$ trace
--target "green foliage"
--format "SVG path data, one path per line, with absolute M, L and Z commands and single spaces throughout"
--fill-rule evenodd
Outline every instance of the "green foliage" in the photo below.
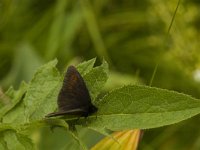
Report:
M 90 124 L 91 128 L 95 128 L 96 130 L 107 129 L 116 131 L 117 130 L 133 129 L 137 128 L 142 129 L 146 129 L 158 127 L 171 124 L 176 123 L 191 117 L 200 113 L 200 101 L 189 96 L 172 91 L 144 86 L 129 85 L 112 91 L 102 98 L 98 104 L 98 116 L 96 120 Z
M 90 92 L 90 94 L 93 100 L 95 99 L 100 92 L 101 90 L 104 86 L 108 78 L 108 66 L 107 62 L 103 61 L 102 65 L 94 68 L 88 73 L 83 76 L 85 80 L 87 85 Z
M 0 112 L 0 118 L 1 118 L 12 109 L 22 100 L 23 96 L 27 90 L 28 86 L 25 82 L 22 82 L 20 86 L 18 91 L 16 91 L 12 88 L 14 87 L 10 87 L 3 97 L 1 98 L 1 102 L 5 104 L 3 104 L 1 105 Z
M 2 134 L 4 135 L 4 139 L 6 143 L 7 147 L 7 149 L 13 149 L 26 150 L 30 149 L 31 150 L 33 149 L 33 145 L 31 141 L 31 140 L 26 137 L 24 137 L 18 133 L 17 135 L 15 132 L 11 131 L 6 131 Z
M 83 62 L 77 66 L 77 68 L 79 72 L 82 76 L 89 72 L 90 71 L 91 71 L 95 63 L 96 59 L 94 58 L 88 61 Z
M 152 85 L 156 87 L 172 90 L 191 95 L 199 99 L 200 97 L 200 87 L 199 80 L 196 76 L 199 70 L 200 63 L 199 46 L 200 48 L 199 25 L 200 16 L 199 9 L 199 1 L 195 0 L 185 1 L 181 1 L 172 25 L 171 21 L 175 13 L 178 1 L 142 0 L 114 0 L 84 0 L 77 2 L 73 0 L 61 0 L 57 1 L 53 0 L 0 0 L 0 7 L 0 101 L 0 116 L 4 123 L 0 126 L 0 130 L 10 129 L 15 130 L 17 127 L 12 122 L 16 122 L 17 126 L 24 122 L 31 122 L 31 128 L 38 127 L 58 125 L 63 127 L 64 129 L 56 134 L 50 132 L 45 138 L 51 137 L 58 145 L 63 142 L 70 141 L 74 144 L 77 141 L 71 141 L 72 137 L 65 137 L 61 143 L 59 135 L 65 135 L 68 125 L 61 120 L 56 119 L 41 121 L 37 121 L 47 110 L 40 109 L 44 112 L 35 111 L 26 97 L 26 103 L 31 109 L 27 110 L 24 100 L 27 90 L 32 91 L 28 93 L 31 100 L 35 99 L 34 104 L 43 104 L 47 99 L 50 94 L 43 95 L 33 91 L 36 86 L 43 87 L 37 84 L 33 85 L 29 83 L 34 75 L 38 67 L 47 62 L 56 58 L 59 60 L 57 66 L 58 70 L 62 70 L 71 62 L 77 64 L 84 60 L 96 57 L 97 61 L 95 65 L 99 63 L 100 58 L 105 58 L 109 65 L 110 71 L 109 78 L 102 93 L 100 90 L 106 80 L 105 71 L 100 73 L 103 80 L 93 86 L 92 82 L 96 82 L 94 77 L 90 77 L 89 72 L 93 69 L 94 59 L 87 63 L 89 68 L 78 67 L 78 69 L 87 81 L 87 85 L 95 105 L 99 104 L 101 100 L 96 100 L 96 95 L 100 98 L 106 93 L 112 89 L 127 85 L 136 83 L 149 85 L 155 66 L 159 64 Z M 199 119 L 197 117 L 178 124 L 147 130 L 145 132 L 141 148 L 147 150 L 169 150 L 193 150 L 200 149 L 199 140 L 200 135 L 199 128 Z M 90 135 L 91 131 L 86 129 L 85 135 L 79 135 L 82 139 L 88 145 L 92 146 L 101 136 L 97 133 Z M 34 134 L 34 143 L 44 142 L 42 134 L 46 134 L 51 131 L 45 131 L 45 133 L 39 131 Z M 56 90 L 51 99 L 55 105 L 49 106 L 49 112 L 53 111 L 57 108 L 55 100 Z M 5 140 L 0 136 L 0 149 L 6 148 Z M 48 93 L 54 88 L 53 83 L 49 90 L 45 89 L 43 90 Z M 30 94 L 43 98 L 38 101 Z M 11 84 L 14 88 L 4 92 Z M 21 85 L 22 80 L 29 84 Z M 48 148 L 57 149 L 49 144 Z M 59 76 L 60 80 L 58 84 L 61 84 L 62 76 Z M 170 25 L 171 27 L 168 36 L 167 33 Z M 97 75 L 98 71 L 94 71 L 93 75 Z M 69 148 L 69 143 L 67 142 L 65 147 Z M 28 126 L 27 131 L 31 131 Z M 41 107 L 37 106 L 37 110 Z
M 190 96 L 172 91 L 140 85 L 128 85 L 121 88 L 115 89 L 108 93 L 102 99 L 97 99 L 97 95 L 100 93 L 108 78 L 108 64 L 103 60 L 102 65 L 92 68 L 96 59 L 92 59 L 77 66 L 78 70 L 82 73 L 91 95 L 95 104 L 98 108 L 98 112 L 87 118 L 81 118 L 77 121 L 76 117 L 71 118 L 51 119 L 44 119 L 45 115 L 55 110 L 57 106 L 56 99 L 62 82 L 62 78 L 55 66 L 57 63 L 56 59 L 44 65 L 37 70 L 33 78 L 29 84 L 22 83 L 18 91 L 16 91 L 11 88 L 5 93 L 12 103 L 1 107 L 1 114 L 2 122 L 0 126 L 2 139 L 1 140 L 1 147 L 6 147 L 11 150 L 15 147 L 19 149 L 34 149 L 35 145 L 29 134 L 33 129 L 47 126 L 52 127 L 60 127 L 65 129 L 71 136 L 83 149 L 87 149 L 81 141 L 76 132 L 70 130 L 72 125 L 78 124 L 102 133 L 106 134 L 107 130 L 115 131 L 119 130 L 139 128 L 142 129 L 147 129 L 159 127 L 176 123 L 194 116 L 200 113 L 200 101 Z M 70 124 L 67 125 L 65 121 Z
M 56 108 L 56 103 L 55 98 L 58 94 L 59 90 L 59 88 L 61 85 L 61 77 L 58 71 L 55 67 L 57 63 L 56 59 L 38 69 L 30 83 L 30 85 L 27 91 L 26 95 L 24 99 L 24 104 L 25 110 L 24 115 L 26 119 L 26 122 L 39 120 L 40 119 L 44 117 L 49 111 L 54 111 Z

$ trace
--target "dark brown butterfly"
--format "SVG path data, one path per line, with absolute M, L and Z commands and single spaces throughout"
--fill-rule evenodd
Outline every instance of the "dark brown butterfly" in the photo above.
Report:
M 59 93 L 57 101 L 58 105 L 58 111 L 56 112 L 51 113 L 45 116 L 48 117 L 58 116 L 65 115 L 75 115 L 87 117 L 89 115 L 96 112 L 97 110 L 97 108 L 91 103 L 91 99 L 87 88 L 85 83 L 82 77 L 79 72 L 78 72 L 74 66 L 70 66 L 68 69 L 66 74 L 65 75 L 62 87 Z

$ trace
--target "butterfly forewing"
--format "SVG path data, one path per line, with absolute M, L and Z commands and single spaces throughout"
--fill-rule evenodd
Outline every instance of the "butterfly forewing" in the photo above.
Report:
M 63 111 L 70 110 L 78 108 L 84 108 L 88 106 L 91 102 L 90 96 L 83 79 L 79 73 L 74 66 L 70 66 L 68 69 L 66 74 L 64 78 L 63 85 L 58 96 L 58 105 L 59 111 Z
M 59 93 L 57 102 L 58 104 L 58 112 L 52 113 L 47 115 L 47 117 L 57 116 L 61 115 L 70 114 L 74 115 L 87 116 L 92 113 L 97 111 L 97 108 L 93 105 L 92 105 L 90 96 L 87 88 L 82 77 L 81 76 L 74 66 L 70 66 L 68 69 L 66 74 L 65 75 L 62 87 Z

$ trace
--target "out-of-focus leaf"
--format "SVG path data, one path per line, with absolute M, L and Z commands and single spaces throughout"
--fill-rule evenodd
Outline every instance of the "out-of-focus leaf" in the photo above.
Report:
M 136 75 L 132 75 L 120 73 L 118 72 L 110 71 L 109 74 L 109 78 L 107 82 L 106 81 L 105 89 L 109 91 L 111 89 L 112 89 L 126 85 L 134 84 L 143 82 L 141 81 L 140 80 Z
M 65 15 L 65 9 L 67 6 L 69 2 L 70 1 L 64 1 L 60 0 L 62 1 L 57 1 L 56 6 L 54 12 L 54 19 L 51 25 L 49 37 L 48 36 L 47 48 L 45 49 L 49 50 L 46 52 L 46 56 L 47 60 L 49 59 L 53 59 L 53 58 L 55 55 L 57 50 L 58 50 L 61 38 L 62 31 L 61 30 L 64 25 Z
M 20 150 L 33 150 L 34 148 L 32 141 L 27 137 L 16 133 L 13 131 L 4 131 L 4 138 L 7 146 L 9 150 L 15 150 L 13 149 Z
M 10 72 L 2 82 L 1 84 L 5 86 L 10 86 L 11 84 L 15 86 L 13 87 L 17 87 L 23 80 L 27 82 L 29 82 L 31 79 L 37 68 L 42 64 L 42 60 L 41 59 L 33 49 L 33 47 L 25 42 L 20 44 L 22 45 L 17 48 L 15 57 Z

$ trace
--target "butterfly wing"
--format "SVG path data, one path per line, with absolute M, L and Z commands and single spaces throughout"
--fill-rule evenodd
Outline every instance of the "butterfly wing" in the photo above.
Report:
M 57 102 L 58 104 L 58 112 L 51 113 L 46 116 L 46 117 L 50 117 L 68 114 L 69 115 L 78 115 L 87 117 L 88 115 L 97 111 L 97 108 L 91 103 L 91 99 L 87 88 L 83 79 L 79 72 L 78 72 L 74 66 L 70 66 L 68 69 L 66 74 L 65 75 L 62 87 L 59 93 Z
M 87 116 L 88 115 L 88 111 L 87 113 L 84 109 L 76 108 L 78 109 L 74 109 L 63 111 L 54 112 L 47 115 L 45 116 L 48 117 L 59 116 L 67 114 L 70 115 L 71 114 L 72 115 L 76 115 Z
M 79 73 L 74 66 L 70 66 L 67 71 L 66 76 L 65 74 L 63 85 L 58 96 L 58 103 L 59 111 L 68 110 L 85 107 L 89 105 L 91 102 L 90 96 L 83 79 L 81 75 Z
M 59 112 L 65 112 L 77 109 L 81 112 L 80 110 L 83 110 L 83 112 L 87 112 L 89 110 L 87 110 L 91 103 L 91 99 L 87 88 L 82 77 L 79 72 L 78 72 L 74 66 L 70 66 L 68 69 L 66 74 L 64 78 L 63 85 L 58 96 L 58 104 Z

